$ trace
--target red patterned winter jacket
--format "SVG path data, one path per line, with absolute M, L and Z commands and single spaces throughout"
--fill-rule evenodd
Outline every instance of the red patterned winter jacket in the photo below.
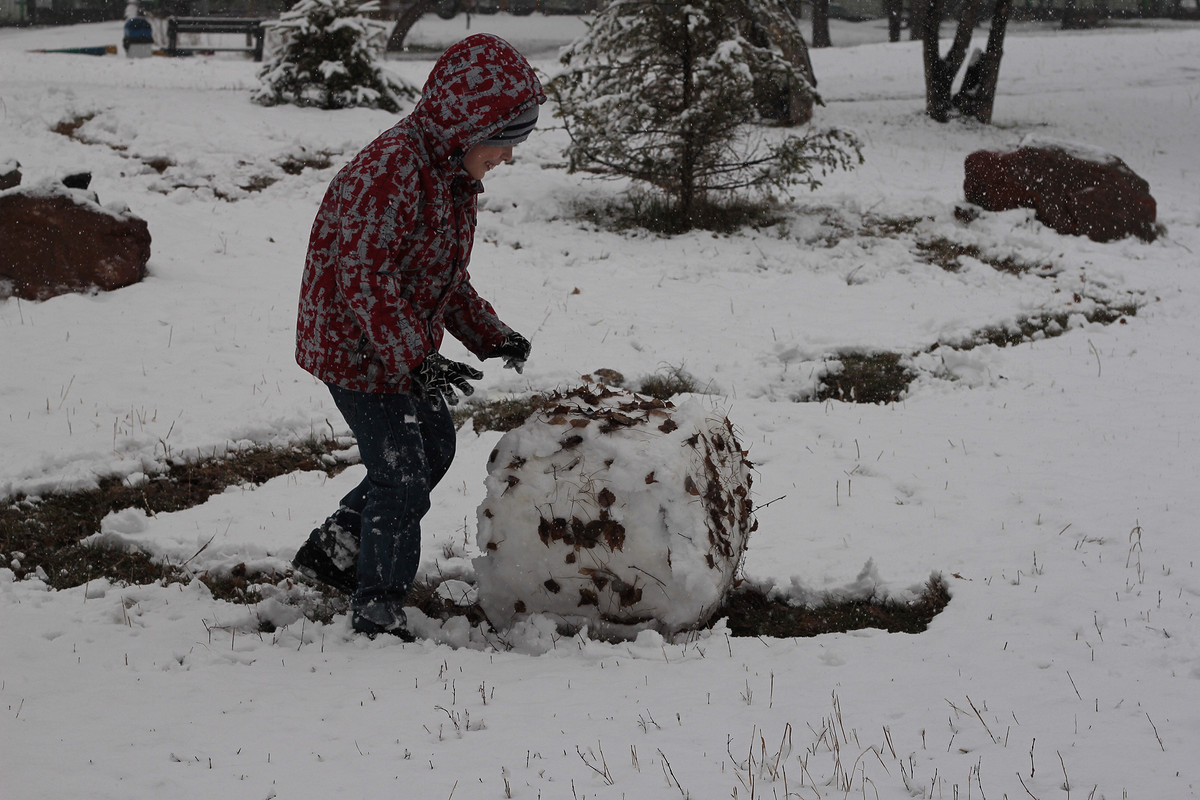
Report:
M 430 354 L 438 350 L 446 328 L 480 359 L 488 356 L 510 331 L 471 285 L 467 267 L 473 243 L 480 184 L 464 172 L 461 159 L 471 147 L 545 97 L 540 83 L 526 59 L 505 41 L 480 33 L 451 46 L 436 63 L 413 112 L 371 143 L 340 170 L 327 189 L 311 231 L 299 304 L 296 357 L 299 365 L 323 381 L 356 391 L 386 393 L 408 391 L 411 372 Z

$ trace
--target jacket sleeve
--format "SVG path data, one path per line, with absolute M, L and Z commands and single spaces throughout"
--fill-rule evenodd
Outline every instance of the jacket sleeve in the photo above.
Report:
M 482 360 L 500 345 L 511 329 L 501 321 L 490 303 L 482 298 L 473 287 L 468 275 L 452 296 L 447 306 L 445 317 L 447 330 L 474 354 Z
M 416 201 L 412 189 L 405 186 L 404 173 L 387 176 L 355 176 L 346 181 L 341 190 L 337 246 L 340 268 L 336 273 L 339 288 L 363 330 L 366 342 L 358 342 L 359 354 L 366 356 L 371 349 L 383 363 L 391 379 L 399 378 L 414 369 L 432 348 L 427 328 L 402 294 L 402 286 L 391 271 L 400 242 L 414 227 Z

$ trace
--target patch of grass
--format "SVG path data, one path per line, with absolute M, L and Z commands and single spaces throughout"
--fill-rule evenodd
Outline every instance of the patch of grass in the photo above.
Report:
M 274 573 L 250 574 L 245 564 L 237 564 L 231 569 L 220 574 L 206 572 L 201 575 L 201 579 L 215 598 L 243 605 L 256 605 L 265 599 L 263 588 L 264 584 L 280 584 L 286 581 L 288 577 Z
M 1011 258 L 1002 258 L 986 257 L 979 248 L 973 245 L 966 245 L 941 237 L 920 241 L 916 245 L 918 255 L 928 263 L 938 266 L 949 272 L 957 272 L 962 269 L 962 257 L 969 257 L 987 264 L 997 271 L 1015 275 L 1030 273 L 1042 275 L 1053 275 L 1055 270 L 1051 265 L 1036 265 L 1023 263 Z
M 478 604 L 462 605 L 448 601 L 438 596 L 437 589 L 439 584 L 435 582 L 422 582 L 416 584 L 412 589 L 407 599 L 407 603 L 417 608 L 432 619 L 444 621 L 454 617 L 466 617 L 469 623 L 474 626 L 478 626 L 487 622 L 486 616 Z
M 325 624 L 331 623 L 337 615 L 348 613 L 349 598 L 336 589 L 287 573 L 251 573 L 243 563 L 223 573 L 203 572 L 198 577 L 207 587 L 215 599 L 250 607 L 257 614 L 257 606 L 270 598 L 295 607 L 308 620 Z M 275 631 L 275 624 L 259 616 L 257 629 L 261 632 Z
M 1113 305 L 1100 301 L 1095 301 L 1095 305 L 1087 310 L 1060 311 L 1053 313 L 1020 317 L 1010 326 L 990 326 L 978 330 L 966 341 L 952 344 L 958 349 L 967 350 L 983 345 L 990 344 L 1002 347 L 1013 346 L 1036 340 L 1061 336 L 1069 330 L 1071 316 L 1080 315 L 1089 323 L 1112 324 L 1126 324 L 1127 318 L 1136 316 L 1140 306 L 1133 300 Z
M 240 184 L 240 188 L 251 193 L 263 191 L 278 182 L 278 179 L 273 176 L 261 175 L 255 175 L 246 181 Z
M 666 367 L 653 375 L 643 378 L 635 391 L 640 394 L 664 401 L 669 400 L 678 394 L 691 393 L 698 393 L 702 391 L 697 379 L 681 367 Z
M 456 427 L 461 427 L 469 422 L 476 435 L 488 431 L 506 432 L 520 426 L 534 413 L 545 406 L 549 400 L 545 394 L 536 393 L 525 397 L 505 398 L 485 402 L 468 400 L 451 409 L 451 415 Z M 701 391 L 697 380 L 682 368 L 668 367 L 653 375 L 643 378 L 634 391 L 646 396 L 666 401 L 680 393 L 696 393 Z M 621 385 L 625 379 L 618 373 L 608 369 L 596 371 L 591 377 L 604 385 Z
M 832 248 L 845 239 L 855 237 L 894 238 L 912 233 L 920 223 L 926 221 L 929 217 L 907 216 L 887 217 L 866 213 L 860 218 L 848 219 L 844 209 L 830 206 L 806 206 L 801 209 L 803 215 L 820 217 L 822 224 L 822 234 L 809 244 Z
M 815 399 L 820 402 L 827 400 L 837 400 L 861 403 L 892 403 L 902 398 L 916 374 L 901 362 L 904 356 L 898 353 L 882 352 L 878 353 L 846 353 L 836 357 L 843 367 L 838 373 L 825 375 Z
M 298 155 L 288 155 L 272 160 L 285 174 L 294 176 L 300 174 L 306 169 L 322 170 L 331 167 L 335 154 L 323 151 L 312 152 L 304 151 Z M 265 190 L 279 181 L 279 176 L 258 171 L 239 183 L 239 188 L 248 193 L 257 193 Z M 156 158 L 142 161 L 161 174 L 174 164 L 167 158 Z M 208 186 L 217 198 L 227 201 L 235 201 L 237 198 L 214 186 Z M 173 188 L 200 188 L 202 187 L 176 183 Z
M 641 229 L 657 234 L 674 235 L 697 229 L 720 234 L 734 234 L 746 228 L 758 230 L 776 225 L 785 220 L 785 215 L 779 203 L 766 197 L 757 199 L 739 198 L 725 202 L 711 201 L 699 204 L 687 219 L 683 219 L 676 208 L 665 197 L 645 192 L 632 192 L 625 198 L 600 201 L 587 200 L 576 203 L 575 214 L 577 218 L 591 223 L 604 230 L 623 232 Z
M 745 589 L 732 592 L 713 618 L 726 618 L 730 632 L 736 636 L 767 636 L 779 638 L 805 637 L 868 628 L 879 628 L 890 632 L 919 633 L 925 631 L 930 623 L 949 603 L 950 593 L 943 580 L 936 576 L 929 580 L 922 594 L 913 602 L 907 603 L 891 600 L 859 599 L 843 601 L 829 601 L 813 608 L 796 607 L 788 604 L 784 599 L 773 599 L 758 589 Z
M 836 357 L 842 366 L 839 372 L 825 375 L 815 396 L 805 395 L 795 398 L 797 402 L 834 400 L 861 403 L 889 403 L 901 400 L 918 373 L 901 362 L 909 356 L 900 353 L 883 352 L 879 353 L 846 353 Z M 1070 330 L 1071 318 L 1079 314 L 1089 323 L 1110 324 L 1126 324 L 1126 320 L 1138 314 L 1139 304 L 1133 299 L 1114 304 L 1076 294 L 1075 303 L 1091 300 L 1090 305 L 1076 309 L 1020 317 L 1010 325 L 985 327 L 977 330 L 961 341 L 936 343 L 923 352 L 934 352 L 943 345 L 966 351 L 987 344 L 1008 347 L 1063 335 Z
M 287 175 L 299 175 L 306 169 L 322 170 L 328 168 L 333 164 L 333 153 L 322 151 L 311 152 L 305 151 L 298 155 L 290 155 L 279 159 L 275 162 Z
M 1058 271 L 1053 265 L 1022 262 L 1010 257 L 1000 258 L 989 256 L 975 245 L 963 244 L 941 236 L 930 238 L 918 238 L 915 245 L 915 254 L 927 263 L 940 267 L 950 273 L 962 270 L 962 257 L 969 257 L 988 265 L 1000 272 L 1016 275 L 1029 273 L 1047 277 L 1055 275 Z M 826 208 L 813 210 L 809 212 L 821 214 L 828 231 L 819 241 L 826 246 L 832 247 L 845 238 L 856 237 L 896 238 L 915 234 L 920 223 L 933 219 L 929 217 L 909 216 L 890 217 L 865 214 L 857 224 L 847 220 L 840 209 Z
M 545 405 L 545 395 L 535 394 L 524 398 L 508 398 L 485 402 L 477 402 L 469 401 L 451 409 L 451 415 L 456 427 L 461 427 L 469 420 L 475 433 L 479 434 L 489 430 L 506 432 L 520 426 L 536 411 Z
M 582 380 L 593 382 L 612 387 L 624 387 L 625 383 L 625 376 L 618 371 L 610 368 L 598 368 L 588 375 L 582 376 Z
M 869 235 L 881 238 L 891 238 L 904 234 L 910 233 L 922 222 L 929 218 L 923 217 L 884 217 L 869 215 L 864 218 L 860 234 Z

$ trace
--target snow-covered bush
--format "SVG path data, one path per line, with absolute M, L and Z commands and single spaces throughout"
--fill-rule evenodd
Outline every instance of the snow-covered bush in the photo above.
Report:
M 486 498 L 478 512 L 478 542 L 482 555 L 475 559 L 479 603 L 493 625 L 501 630 L 530 615 L 544 614 L 570 626 L 587 626 L 593 636 L 627 636 L 650 627 L 666 634 L 704 623 L 722 602 L 742 561 L 748 536 L 755 526 L 750 496 L 751 466 L 727 417 L 695 400 L 678 405 L 621 390 L 590 385 L 554 395 L 522 425 L 505 434 L 490 457 Z
M 387 23 L 367 18 L 363 15 L 379 9 L 376 0 L 363 3 L 352 0 L 301 0 L 292 9 L 281 14 L 279 20 L 268 24 L 268 34 L 282 41 L 265 61 L 258 74 L 262 85 L 254 95 L 254 101 L 264 105 L 287 103 L 329 109 L 367 106 L 397 113 L 402 99 L 416 97 L 416 89 L 385 73 L 383 59 L 389 28 Z
M 571 170 L 634 179 L 650 185 L 669 199 L 675 230 L 701 226 L 705 210 L 743 189 L 776 190 L 796 184 L 819 185 L 816 175 L 862 160 L 856 138 L 837 130 L 788 135 L 763 128 L 762 122 L 808 119 L 791 109 L 798 103 L 818 101 L 802 57 L 786 58 L 770 41 L 800 41 L 795 21 L 779 0 L 696 0 L 690 3 L 649 0 L 615 0 L 598 13 L 586 34 L 563 51 L 564 70 L 548 85 L 572 141 L 566 150 Z

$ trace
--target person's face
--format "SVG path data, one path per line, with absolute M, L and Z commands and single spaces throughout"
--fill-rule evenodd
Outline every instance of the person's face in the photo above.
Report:
M 464 169 L 474 180 L 482 180 L 486 174 L 500 164 L 512 161 L 513 151 L 513 146 L 496 146 L 484 144 L 477 144 L 469 150 L 463 160 Z

